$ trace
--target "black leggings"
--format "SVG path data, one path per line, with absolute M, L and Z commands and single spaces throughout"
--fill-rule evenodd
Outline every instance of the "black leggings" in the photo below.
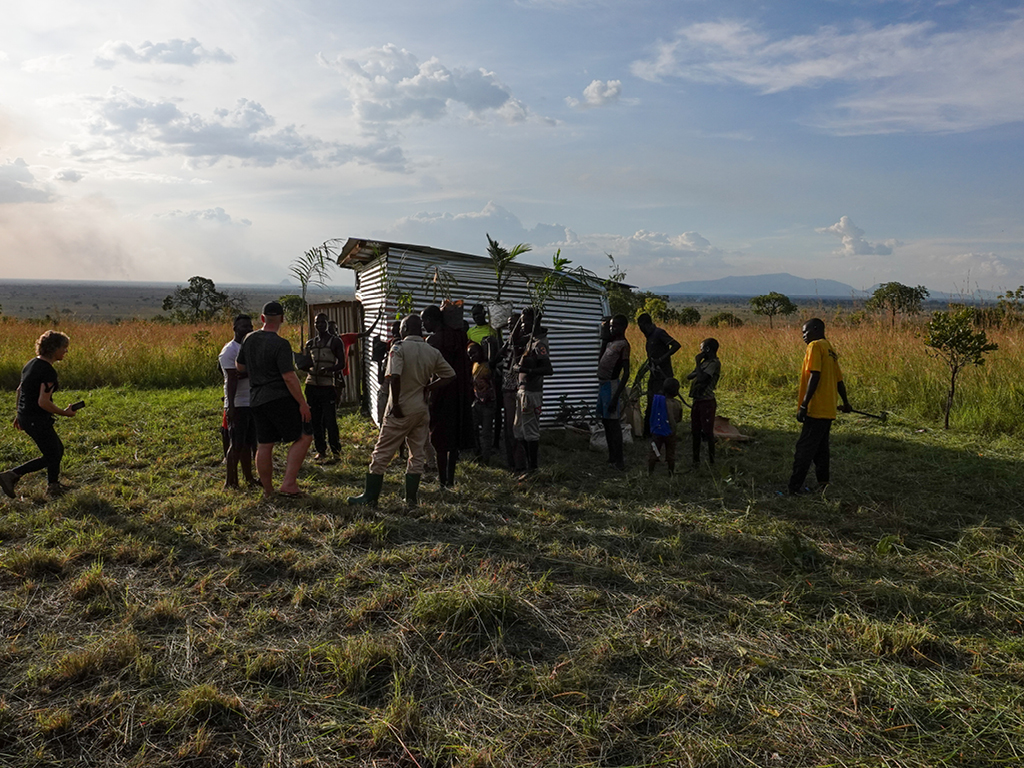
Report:
M 33 472 L 46 468 L 48 483 L 58 483 L 60 473 L 60 466 L 64 452 L 64 445 L 55 430 L 53 420 L 45 420 L 35 423 L 21 425 L 24 432 L 31 437 L 42 453 L 42 457 L 30 461 L 14 469 L 14 473 L 20 477 Z

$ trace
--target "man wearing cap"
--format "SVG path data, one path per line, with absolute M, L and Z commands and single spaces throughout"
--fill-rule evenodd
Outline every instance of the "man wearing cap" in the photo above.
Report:
M 256 423 L 258 446 L 256 460 L 259 477 L 266 498 L 273 494 L 273 447 L 278 442 L 292 443 L 287 454 L 285 473 L 279 490 L 282 495 L 297 497 L 303 495 L 297 484 L 297 477 L 312 440 L 311 412 L 302 392 L 302 388 L 294 368 L 292 350 L 287 340 L 277 334 L 284 320 L 282 304 L 273 300 L 263 307 L 261 329 L 250 334 L 245 338 L 236 360 L 236 369 L 241 373 L 248 373 L 250 384 L 250 402 Z
M 409 451 L 405 483 L 405 500 L 408 507 L 416 507 L 418 489 L 425 462 L 429 437 L 430 416 L 427 404 L 427 394 L 449 385 L 455 381 L 455 372 L 438 350 L 427 344 L 422 335 L 422 325 L 420 316 L 410 315 L 401 321 L 401 340 L 394 343 L 390 350 L 386 374 L 389 386 L 389 397 L 381 429 L 372 455 L 363 494 L 348 499 L 349 504 L 375 507 L 381 492 L 385 470 L 404 441 Z

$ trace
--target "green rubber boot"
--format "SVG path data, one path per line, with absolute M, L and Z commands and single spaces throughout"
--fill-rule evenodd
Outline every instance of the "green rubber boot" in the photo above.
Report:
M 359 496 L 349 497 L 347 501 L 349 505 L 363 505 L 371 507 L 376 507 L 383 483 L 384 475 L 367 473 L 365 477 L 365 488 L 363 494 Z
M 418 488 L 420 484 L 421 474 L 405 474 L 405 499 L 407 508 L 415 508 L 418 504 L 417 498 Z

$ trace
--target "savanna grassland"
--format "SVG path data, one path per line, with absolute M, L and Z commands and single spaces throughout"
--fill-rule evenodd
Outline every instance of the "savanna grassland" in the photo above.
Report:
M 545 433 L 539 478 L 521 484 L 500 469 L 463 463 L 453 493 L 425 480 L 419 509 L 407 513 L 398 498 L 401 469 L 388 476 L 380 509 L 349 508 L 344 501 L 360 487 L 376 430 L 355 412 L 342 414 L 343 461 L 304 469 L 305 500 L 263 502 L 257 493 L 223 491 L 215 354 L 231 332 L 224 326 L 182 328 L 132 323 L 117 326 L 61 325 L 73 339 L 57 400 L 87 399 L 79 417 L 60 420 L 69 495 L 46 502 L 44 477 L 26 478 L 17 500 L 0 499 L 0 765 L 29 766 L 970 766 L 1019 765 L 1024 747 L 1024 579 L 1023 474 L 1024 378 L 1020 332 L 990 332 L 1000 347 L 983 367 L 963 373 L 950 431 L 940 429 L 946 375 L 911 327 L 829 325 L 855 408 L 890 413 L 886 423 L 842 414 L 833 432 L 833 486 L 801 499 L 782 496 L 796 438 L 795 383 L 803 348 L 797 327 L 669 328 L 684 345 L 675 367 L 684 375 L 700 338 L 713 334 L 722 342 L 719 410 L 754 441 L 720 446 L 718 464 L 690 471 L 686 429 L 680 443 L 682 473 L 647 476 L 642 445 L 627 446 L 628 472 L 613 474 L 575 433 Z M 17 321 L 0 325 L 0 413 L 12 413 L 17 375 L 42 327 Z M 0 459 L 5 468 L 34 454 L 29 439 L 5 426 Z

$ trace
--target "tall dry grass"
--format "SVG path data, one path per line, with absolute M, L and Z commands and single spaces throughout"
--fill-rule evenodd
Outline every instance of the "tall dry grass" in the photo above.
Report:
M 217 360 L 220 349 L 232 336 L 230 324 L 218 323 L 189 326 L 179 326 L 143 321 L 115 324 L 62 322 L 55 328 L 71 338 L 71 351 L 59 367 L 62 386 L 71 389 L 86 389 L 104 386 L 132 386 L 141 388 L 208 387 L 221 381 Z M 22 367 L 34 354 L 35 341 L 49 327 L 35 322 L 7 319 L 0 326 L 0 386 L 10 390 L 18 386 Z
M 941 418 L 949 382 L 949 373 L 943 362 L 930 356 L 922 338 L 922 324 L 904 324 L 892 329 L 885 323 L 864 322 L 855 326 L 828 325 L 826 335 L 837 350 L 854 408 L 871 411 L 886 410 L 908 420 L 917 420 L 930 427 Z M 805 347 L 797 324 L 772 329 L 764 325 L 748 324 L 738 328 L 718 328 L 666 325 L 666 330 L 684 346 L 675 358 L 675 374 L 681 381 L 690 370 L 701 339 L 711 336 L 719 340 L 723 372 L 720 388 L 760 397 L 774 392 L 795 403 L 800 367 Z M 1024 358 L 1022 354 L 1022 332 L 1018 329 L 989 330 L 987 334 L 1000 348 L 988 356 L 984 365 L 962 372 L 958 381 L 952 421 L 955 426 L 985 433 L 1024 434 Z M 642 359 L 644 338 L 632 325 L 629 332 L 634 361 Z
M 156 388 L 212 386 L 222 381 L 216 360 L 220 349 L 231 336 L 231 327 L 224 323 L 184 326 L 137 321 L 119 324 L 63 323 L 57 328 L 71 337 L 71 353 L 60 365 L 62 385 L 73 390 L 115 385 Z M 866 322 L 852 326 L 831 324 L 826 333 L 838 351 L 852 401 L 863 410 L 885 410 L 930 427 L 940 420 L 948 386 L 948 371 L 942 362 L 930 356 L 922 340 L 920 324 L 906 324 L 892 329 L 885 323 Z M 690 369 L 700 341 L 712 335 L 720 341 L 724 375 L 720 388 L 751 398 L 774 397 L 795 402 L 798 373 L 804 349 L 797 323 L 773 329 L 758 323 L 735 328 L 667 325 L 665 329 L 684 345 L 675 358 L 675 374 L 681 381 Z M 989 356 L 984 365 L 961 373 L 953 415 L 954 426 L 986 433 L 1024 434 L 1024 332 L 1017 328 L 988 331 L 1000 348 Z M 47 327 L 30 321 L 6 320 L 0 327 L 0 386 L 10 390 L 17 386 L 22 366 L 33 356 L 35 340 Z M 643 359 L 644 340 L 637 327 L 629 327 L 635 366 Z M 291 344 L 298 349 L 298 329 L 288 328 Z

